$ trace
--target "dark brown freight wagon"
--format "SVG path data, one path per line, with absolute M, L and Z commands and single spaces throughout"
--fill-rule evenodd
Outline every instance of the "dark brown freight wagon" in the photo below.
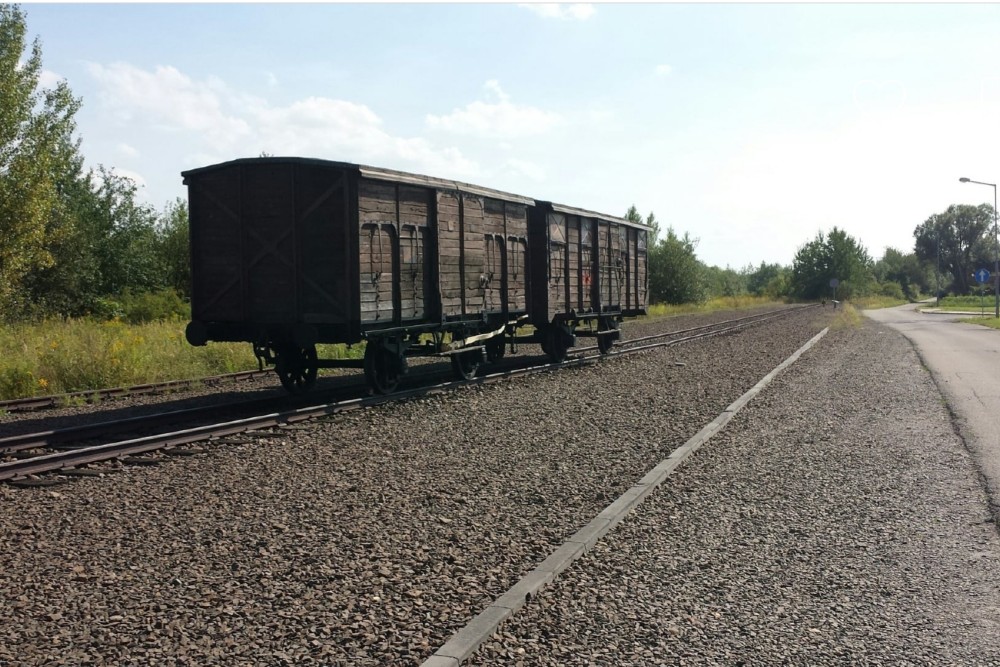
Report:
M 596 336 L 599 350 L 606 354 L 619 337 L 619 325 L 623 318 L 646 314 L 647 305 L 647 227 L 627 220 L 539 200 L 531 209 L 529 242 L 533 250 L 531 268 L 532 278 L 545 276 L 548 280 L 536 279 L 532 282 L 529 314 L 543 349 L 553 361 L 562 362 L 577 336 Z
M 255 158 L 237 160 L 183 172 L 189 195 L 192 284 L 192 317 L 186 337 L 193 346 L 213 341 L 250 341 L 261 364 L 274 364 L 284 386 L 295 394 L 313 385 L 319 367 L 363 367 L 369 383 L 379 392 L 391 392 L 406 371 L 406 355 L 448 355 L 458 376 L 472 378 L 482 360 L 499 358 L 519 326 L 526 323 L 529 304 L 528 259 L 528 211 L 534 200 L 471 185 L 345 163 L 299 158 Z M 356 343 L 367 341 L 364 360 L 318 360 L 317 343 Z

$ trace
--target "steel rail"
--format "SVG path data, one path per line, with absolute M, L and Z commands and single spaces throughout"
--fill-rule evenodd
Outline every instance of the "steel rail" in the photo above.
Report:
M 99 389 L 5 400 L 0 401 L 0 410 L 10 412 L 29 411 L 69 404 L 80 401 L 89 403 L 95 399 L 131 395 L 153 394 L 194 387 L 200 384 L 247 380 L 270 375 L 270 371 L 252 370 L 184 380 L 175 380 L 122 387 Z
M 718 323 L 667 334 L 671 335 L 728 324 L 733 326 L 711 331 L 705 331 L 676 339 L 619 350 L 609 355 L 583 355 L 558 363 L 548 363 L 512 369 L 476 377 L 470 380 L 454 380 L 435 385 L 401 390 L 387 395 L 377 395 L 317 405 L 166 433 L 88 447 L 84 447 L 0 464 L 0 481 L 11 481 L 34 475 L 58 471 L 79 466 L 208 440 L 214 438 L 260 430 L 336 414 L 361 407 L 369 407 L 397 401 L 443 393 L 458 387 L 489 383 L 549 370 L 589 365 L 611 356 L 626 355 L 658 348 L 669 347 L 693 340 L 730 333 L 761 322 L 786 316 L 802 309 L 784 309 L 766 318 L 756 316 Z

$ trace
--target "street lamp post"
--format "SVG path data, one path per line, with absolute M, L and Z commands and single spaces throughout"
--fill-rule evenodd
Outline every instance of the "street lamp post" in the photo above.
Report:
M 964 177 L 958 179 L 963 183 L 972 183 L 984 185 L 992 187 L 994 191 L 994 232 L 995 266 L 994 271 L 995 293 L 995 317 L 1000 319 L 1000 250 L 998 230 L 997 191 L 997 184 L 977 181 Z

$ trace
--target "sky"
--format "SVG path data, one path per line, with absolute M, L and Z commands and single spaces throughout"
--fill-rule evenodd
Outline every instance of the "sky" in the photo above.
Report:
M 45 86 L 63 78 L 83 104 L 75 119 L 87 166 L 103 165 L 137 181 L 141 199 L 158 210 L 187 195 L 180 171 L 264 153 L 352 162 L 452 179 L 614 215 L 624 215 L 630 205 L 697 241 L 696 254 L 706 264 L 737 269 L 763 262 L 790 265 L 798 249 L 835 226 L 848 232 L 877 260 L 889 246 L 910 253 L 916 226 L 953 204 L 993 203 L 994 187 L 959 183 L 959 177 L 997 184 L 1000 174 L 1000 4 L 30 4 L 24 4 L 29 39 L 41 40 Z

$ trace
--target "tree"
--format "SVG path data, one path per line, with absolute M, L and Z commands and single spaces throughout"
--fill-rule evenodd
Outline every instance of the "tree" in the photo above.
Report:
M 644 220 L 633 204 L 624 215 L 625 219 L 638 224 L 644 224 L 650 227 L 649 238 L 647 245 L 647 262 L 649 293 L 650 302 L 664 302 L 674 304 L 698 302 L 705 300 L 704 277 L 704 266 L 698 260 L 694 251 L 698 241 L 689 237 L 687 233 L 682 237 L 678 237 L 672 227 L 668 227 L 666 239 L 658 239 L 661 229 L 655 214 L 651 211 Z
M 645 220 L 644 220 L 636 207 L 632 204 L 624 217 L 631 222 L 639 224 L 644 224 L 650 228 L 648 246 L 651 247 L 656 245 L 660 231 L 659 221 L 658 223 L 653 212 L 649 213 Z
M 72 138 L 75 128 L 74 116 L 81 102 L 72 95 L 64 80 L 51 89 L 40 89 L 39 83 L 42 67 L 41 45 L 36 37 L 27 56 L 25 16 L 16 5 L 0 5 L 0 308 L 7 319 L 17 315 L 26 305 L 24 280 L 30 273 L 53 266 L 51 248 L 71 226 L 63 193 L 79 164 L 79 141 Z
M 794 295 L 804 299 L 820 299 L 831 293 L 830 281 L 834 279 L 840 281 L 835 294 L 845 299 L 868 294 L 874 281 L 872 273 L 872 261 L 864 247 L 844 231 L 834 227 L 828 235 L 819 232 L 814 240 L 800 248 L 793 261 L 791 281 Z
M 138 203 L 136 186 L 131 179 L 116 174 L 101 165 L 96 173 L 98 183 L 89 209 L 81 214 L 80 223 L 91 245 L 96 264 L 98 280 L 98 293 L 105 297 L 118 297 L 129 291 L 140 292 L 159 288 L 165 285 L 163 268 L 157 250 L 156 213 L 150 206 Z
M 950 289 L 956 293 L 968 294 L 974 281 L 972 275 L 978 266 L 989 266 L 993 264 L 995 246 L 989 232 L 994 223 L 994 209 L 986 203 L 978 206 L 966 205 L 951 205 L 945 212 L 932 215 L 914 231 L 916 255 L 919 259 L 937 264 L 940 252 L 940 267 L 942 272 L 950 275 L 952 279 Z
M 784 269 L 778 264 L 768 264 L 761 261 L 760 267 L 754 268 L 751 264 L 746 271 L 746 285 L 748 293 L 758 296 L 766 295 L 768 286 L 779 276 Z
M 708 266 L 702 265 L 702 273 L 707 297 L 733 297 L 742 295 L 747 292 L 745 273 L 738 272 L 729 267 L 722 269 L 716 266 Z
M 160 265 L 164 268 L 165 286 L 172 288 L 182 297 L 189 298 L 191 287 L 190 266 L 189 221 L 187 202 L 179 198 L 168 206 L 160 217 L 156 227 L 157 250 Z
M 933 266 L 920 261 L 915 253 L 905 254 L 891 247 L 886 249 L 882 258 L 876 262 L 873 268 L 874 277 L 883 287 L 882 292 L 886 293 L 891 289 L 885 286 L 891 283 L 898 285 L 901 293 L 906 299 L 915 300 L 922 293 L 932 291 L 936 285 L 933 276 Z
M 650 246 L 648 252 L 649 292 L 651 302 L 664 302 L 673 304 L 704 302 L 705 296 L 703 266 L 696 257 L 695 250 L 698 241 L 685 233 L 683 237 L 678 237 L 671 226 L 667 228 L 667 235 L 654 246 Z

